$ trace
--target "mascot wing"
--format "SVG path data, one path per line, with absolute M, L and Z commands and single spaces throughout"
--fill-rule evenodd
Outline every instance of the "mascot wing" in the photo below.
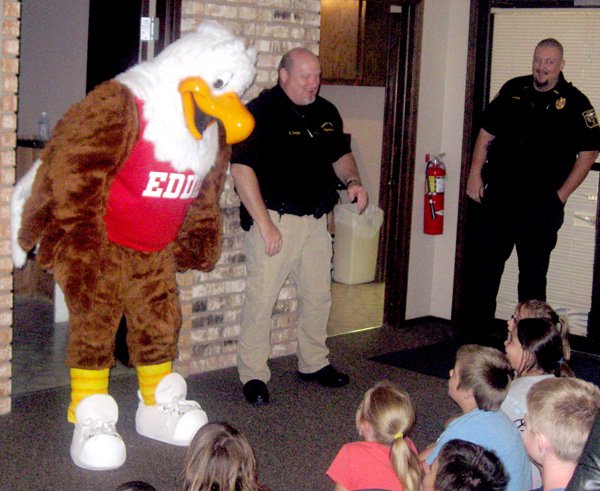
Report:
M 190 207 L 174 245 L 174 252 L 177 264 L 177 269 L 181 272 L 190 269 L 196 269 L 202 271 L 209 271 L 213 269 L 221 254 L 221 248 L 223 224 L 220 200 L 231 154 L 230 147 L 225 144 L 225 131 L 220 125 L 219 129 L 220 143 L 220 149 L 215 163 L 203 181 L 199 196 Z
M 15 267 L 21 268 L 26 264 L 27 258 L 27 251 L 20 247 L 18 240 L 18 233 L 21 226 L 21 219 L 25 203 L 30 197 L 32 193 L 33 181 L 42 162 L 39 158 L 31 168 L 15 186 L 11 199 L 11 245 L 12 259 Z M 41 205 L 42 213 L 48 211 L 47 203 Z
M 46 269 L 52 269 L 53 258 L 61 243 L 67 240 L 76 245 L 77 249 L 90 251 L 97 250 L 99 242 L 106 239 L 103 217 L 105 213 L 107 190 L 111 180 L 130 151 L 140 130 L 134 97 L 127 88 L 113 80 L 102 84 L 69 110 L 57 125 L 38 162 L 32 169 L 16 186 L 12 204 L 13 259 L 16 266 L 24 264 L 25 254 L 39 244 L 38 262 Z
M 199 31 L 211 36 L 213 40 L 202 53 L 198 53 L 196 60 L 203 65 L 199 70 L 201 77 L 186 77 L 179 85 L 186 123 L 193 135 L 193 128 L 206 128 L 213 120 L 218 120 L 219 138 L 218 151 L 214 165 L 204 179 L 199 197 L 189 210 L 175 244 L 175 252 L 178 270 L 195 269 L 206 271 L 213 269 L 221 253 L 222 231 L 223 226 L 220 199 L 229 163 L 231 152 L 229 144 L 241 141 L 249 135 L 254 127 L 254 120 L 244 107 L 241 111 L 236 96 L 242 94 L 253 80 L 256 53 L 252 49 L 246 50 L 242 42 L 234 37 L 217 24 L 206 22 L 200 26 Z

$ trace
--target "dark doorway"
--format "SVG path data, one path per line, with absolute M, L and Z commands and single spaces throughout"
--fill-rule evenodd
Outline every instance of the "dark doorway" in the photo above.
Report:
M 473 233 L 471 229 L 474 212 L 466 195 L 466 188 L 473 146 L 481 124 L 481 115 L 489 99 L 490 83 L 492 31 L 493 23 L 492 7 L 515 8 L 575 8 L 572 0 L 475 0 L 471 2 L 467 80 L 465 100 L 472 102 L 466 106 L 463 131 L 463 144 L 460 191 L 453 298 L 452 323 L 456 329 L 465 324 L 469 310 L 468 299 L 468 256 L 474 253 L 471 238 Z M 574 349 L 587 352 L 600 353 L 600 206 L 596 214 L 596 239 L 591 310 L 589 314 L 587 337 L 572 336 L 571 342 Z M 595 7 L 599 4 L 595 3 L 586 7 Z
M 166 46 L 179 37 L 181 17 L 181 0 L 130 0 L 126 2 L 119 0 L 90 0 L 88 36 L 88 54 L 86 92 L 90 91 L 98 84 L 115 76 L 137 63 L 159 53 Z M 158 39 L 153 42 L 153 50 L 148 50 L 148 41 L 140 41 L 141 17 L 153 17 L 158 19 Z
M 91 91 L 96 85 L 117 75 L 136 63 L 139 57 L 140 19 L 142 11 L 142 4 L 148 0 L 132 0 L 125 2 L 117 0 L 90 0 L 88 36 L 88 55 L 86 92 Z

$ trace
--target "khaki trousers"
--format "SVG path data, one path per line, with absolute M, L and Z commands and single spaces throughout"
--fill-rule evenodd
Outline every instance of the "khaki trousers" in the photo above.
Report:
M 270 378 L 270 371 L 267 364 L 271 349 L 271 321 L 273 308 L 283 285 L 289 274 L 296 280 L 298 300 L 298 368 L 300 372 L 311 373 L 327 366 L 329 350 L 326 345 L 326 330 L 331 304 L 331 273 L 332 241 L 327 229 L 326 215 L 318 219 L 311 216 L 280 215 L 270 210 L 271 217 L 283 236 L 282 250 L 274 256 L 268 257 L 264 252 L 265 246 L 259 229 L 255 223 L 245 235 L 245 244 L 247 279 L 245 302 L 242 309 L 241 330 L 238 340 L 238 373 L 243 384 L 255 378 L 267 382 Z

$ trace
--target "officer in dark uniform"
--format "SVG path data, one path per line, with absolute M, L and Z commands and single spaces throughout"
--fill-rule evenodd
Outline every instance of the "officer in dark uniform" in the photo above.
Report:
M 467 187 L 467 195 L 480 205 L 475 232 L 475 247 L 470 258 L 470 291 L 468 306 L 470 328 L 489 330 L 495 317 L 496 299 L 505 263 L 516 245 L 519 265 L 518 300 L 546 300 L 546 277 L 551 252 L 556 244 L 558 231 L 563 223 L 565 203 L 570 195 L 583 181 L 598 155 L 600 147 L 600 129 L 596 114 L 587 97 L 564 79 L 562 72 L 564 65 L 562 45 L 554 39 L 546 39 L 539 42 L 534 53 L 531 76 L 518 77 L 507 82 L 484 112 L 482 128 L 476 140 Z
M 258 123 L 253 133 L 246 141 L 235 146 L 232 162 L 241 163 L 252 168 L 260 185 L 261 194 L 267 208 L 282 214 L 291 214 L 299 216 L 312 215 L 319 218 L 331 210 L 339 198 L 336 188 L 337 179 L 332 163 L 352 151 L 343 133 L 343 123 L 337 109 L 329 102 L 321 97 L 315 98 L 313 103 L 306 105 L 293 104 L 279 84 L 263 92 L 247 106 Z M 242 228 L 247 232 L 254 222 L 242 200 L 240 215 Z
M 318 58 L 305 48 L 295 48 L 284 55 L 279 66 L 279 83 L 249 103 L 248 108 L 256 120 L 255 130 L 249 138 L 233 148 L 231 172 L 242 204 L 240 212 L 241 223 L 244 231 L 247 277 L 245 302 L 242 311 L 240 334 L 238 338 L 238 370 L 246 400 L 253 404 L 269 403 L 269 394 L 266 384 L 271 377 L 267 362 L 271 351 L 270 328 L 273 308 L 285 279 L 291 274 L 296 282 L 298 298 L 298 324 L 297 347 L 299 377 L 306 381 L 315 381 L 327 387 L 340 387 L 348 383 L 349 377 L 335 369 L 329 362 L 326 342 L 326 328 L 331 303 L 330 276 L 332 250 L 326 215 L 338 200 L 336 185 L 338 179 L 346 185 L 350 200 L 356 199 L 358 213 L 367 207 L 368 194 L 361 184 L 354 158 L 344 137 L 341 117 L 334 105 L 317 95 L 320 83 L 320 66 Z

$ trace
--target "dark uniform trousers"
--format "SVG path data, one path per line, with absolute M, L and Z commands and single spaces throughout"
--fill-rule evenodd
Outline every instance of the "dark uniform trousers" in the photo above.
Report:
M 546 300 L 546 279 L 551 253 L 556 245 L 558 232 L 564 220 L 564 206 L 555 192 L 539 199 L 516 199 L 511 196 L 490 196 L 485 198 L 480 205 L 474 204 L 478 224 L 474 228 L 470 293 L 473 297 L 469 303 L 473 311 L 469 314 L 471 327 L 477 331 L 493 329 L 496 307 L 496 298 L 498 293 L 505 264 L 516 246 L 519 270 L 518 291 L 518 301 L 534 299 Z

